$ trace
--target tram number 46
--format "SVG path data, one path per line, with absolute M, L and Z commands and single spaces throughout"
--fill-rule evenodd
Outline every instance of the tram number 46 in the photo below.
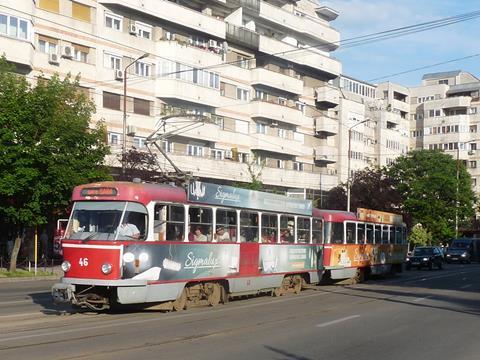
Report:
M 79 258 L 79 264 L 81 267 L 85 267 L 88 266 L 88 260 L 89 262 L 88 258 Z

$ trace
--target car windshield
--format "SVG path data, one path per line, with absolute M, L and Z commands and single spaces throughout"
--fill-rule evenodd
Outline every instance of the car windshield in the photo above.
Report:
M 470 244 L 470 242 L 466 241 L 454 241 L 451 246 L 451 248 L 464 249 L 468 248 Z
M 415 250 L 414 248 L 413 256 L 419 256 L 432 255 L 433 253 L 433 248 L 416 248 Z
M 80 240 L 121 240 L 144 239 L 146 234 L 147 216 L 146 208 L 141 204 L 130 202 L 104 201 L 81 201 L 75 203 L 72 212 L 71 218 L 67 227 L 66 238 Z

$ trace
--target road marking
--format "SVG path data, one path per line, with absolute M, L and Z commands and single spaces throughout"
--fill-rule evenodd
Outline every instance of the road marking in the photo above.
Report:
M 468 288 L 472 286 L 472 284 L 467 284 L 462 286 L 461 285 L 460 289 L 464 289 Z
M 414 300 L 412 301 L 415 302 L 420 302 L 427 299 L 434 297 L 432 296 L 425 296 L 427 297 L 417 298 Z
M 316 327 L 324 327 L 335 324 L 346 321 L 356 318 L 360 317 L 360 315 L 353 315 L 343 318 L 339 319 L 324 323 L 316 325 Z

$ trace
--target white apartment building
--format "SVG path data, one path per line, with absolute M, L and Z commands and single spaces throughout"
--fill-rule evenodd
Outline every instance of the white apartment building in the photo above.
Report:
M 178 0 L 174 1 L 156 0 L 0 0 L 0 47 L 9 61 L 17 64 L 17 69 L 33 81 L 38 76 L 80 74 L 80 83 L 98 107 L 93 121 L 105 120 L 113 156 L 105 161 L 118 173 L 120 164 L 116 156 L 121 152 L 123 141 L 124 109 L 127 115 L 125 148 L 145 148 L 145 138 L 160 126 L 170 135 L 164 139 L 163 147 L 178 167 L 206 180 L 251 181 L 246 164 L 255 159 L 264 166 L 260 177 L 264 184 L 283 188 L 328 189 L 338 184 L 337 167 L 339 160 L 339 120 L 332 109 L 340 104 L 340 91 L 328 83 L 341 74 L 341 63 L 329 54 L 339 46 L 340 33 L 329 25 L 338 15 L 335 11 L 314 1 L 268 0 Z M 125 76 L 127 87 L 126 109 L 122 108 Z M 165 160 L 165 169 L 172 169 Z
M 423 75 L 421 86 L 410 88 L 411 104 L 411 117 L 410 121 L 411 141 L 410 148 L 439 149 L 449 154 L 454 158 L 463 161 L 472 177 L 475 192 L 480 192 L 478 181 L 480 174 L 479 168 L 480 164 L 480 153 L 476 151 L 480 140 L 479 132 L 480 120 L 480 80 L 468 72 L 458 71 L 442 72 Z

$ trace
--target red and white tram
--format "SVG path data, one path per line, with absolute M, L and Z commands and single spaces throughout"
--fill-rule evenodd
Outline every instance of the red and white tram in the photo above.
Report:
M 163 184 L 115 182 L 102 182 L 75 187 L 73 194 L 73 207 L 62 244 L 64 257 L 62 265 L 65 275 L 51 290 L 55 302 L 66 302 L 97 310 L 106 309 L 116 304 L 146 304 L 165 309 L 181 310 L 191 304 L 202 303 L 212 305 L 228 301 L 229 297 L 268 292 L 278 296 L 290 291 L 299 293 L 304 285 L 319 283 L 325 271 L 334 279 L 345 278 L 356 275 L 358 271 L 377 273 L 386 272 L 402 263 L 406 252 L 404 224 L 388 225 L 361 220 L 352 213 L 313 209 L 310 201 L 220 185 L 194 182 L 186 189 Z

